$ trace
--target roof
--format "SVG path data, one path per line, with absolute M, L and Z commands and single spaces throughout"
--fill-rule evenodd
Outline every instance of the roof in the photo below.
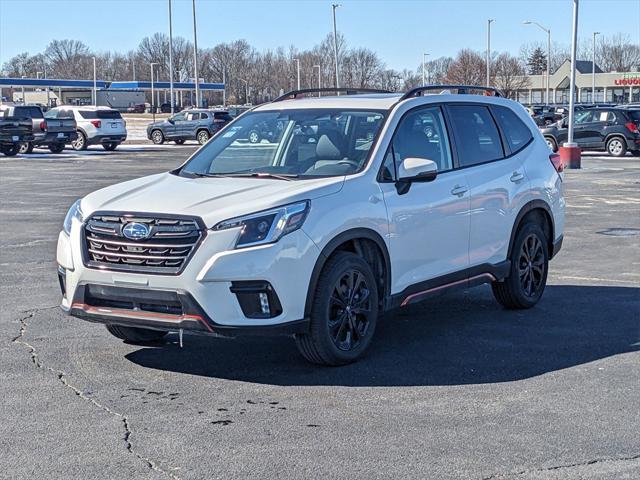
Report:
M 108 86 L 109 89 L 137 89 L 150 90 L 152 86 L 151 82 L 147 81 L 113 81 Z M 220 91 L 225 89 L 225 85 L 222 83 L 206 83 L 200 82 L 198 86 L 200 90 L 207 90 Z M 173 82 L 173 88 L 180 90 L 195 90 L 195 82 Z M 170 89 L 170 83 L 165 81 L 163 82 L 153 82 L 153 87 L 159 89 Z
M 576 60 L 576 71 L 582 74 L 587 74 L 592 73 L 593 63 L 592 61 L 582 60 Z M 561 69 L 564 65 L 568 63 L 570 64 L 570 60 L 566 60 L 555 70 L 554 74 Z M 595 68 L 595 73 L 604 73 L 596 63 Z M 570 65 L 569 70 L 570 72 Z
M 291 109 L 332 108 L 349 108 L 360 109 L 389 110 L 401 97 L 402 93 L 391 93 L 389 94 L 365 94 L 317 97 L 311 96 L 288 100 L 284 100 L 274 103 L 266 103 L 256 108 L 255 111 Z

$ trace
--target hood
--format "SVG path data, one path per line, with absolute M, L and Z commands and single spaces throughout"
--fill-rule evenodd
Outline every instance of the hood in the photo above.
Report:
M 111 211 L 127 213 L 156 213 L 197 216 L 202 218 L 208 228 L 223 220 L 303 200 L 310 200 L 339 192 L 344 182 L 344 177 L 337 177 L 287 181 L 274 179 L 250 178 L 187 178 L 168 173 L 162 173 L 110 186 L 87 195 L 81 202 L 81 209 L 85 217 L 96 211 Z

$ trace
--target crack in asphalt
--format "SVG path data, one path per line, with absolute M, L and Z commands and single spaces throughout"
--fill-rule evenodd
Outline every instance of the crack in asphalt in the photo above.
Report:
M 523 470 L 522 471 L 505 473 L 496 473 L 486 477 L 483 477 L 482 480 L 491 480 L 524 475 L 537 472 L 553 471 L 591 465 L 599 463 L 630 461 L 640 459 L 640 454 L 627 457 L 611 458 L 603 458 L 569 464 L 553 466 L 544 468 Z
M 20 324 L 20 329 L 18 335 L 12 339 L 12 343 L 22 345 L 28 349 L 31 357 L 32 362 L 36 367 L 53 373 L 63 385 L 73 391 L 75 395 L 92 404 L 99 409 L 119 419 L 123 425 L 124 431 L 124 439 L 126 450 L 143 462 L 152 470 L 165 475 L 173 480 L 181 480 L 176 475 L 160 467 L 152 460 L 136 451 L 131 440 L 133 432 L 127 415 L 116 411 L 92 398 L 88 396 L 80 389 L 72 384 L 68 381 L 64 372 L 45 365 L 39 358 L 36 348 L 24 340 L 28 325 L 28 321 L 33 318 L 36 314 L 44 311 L 59 308 L 58 306 L 54 306 L 22 311 L 22 316 L 19 320 Z

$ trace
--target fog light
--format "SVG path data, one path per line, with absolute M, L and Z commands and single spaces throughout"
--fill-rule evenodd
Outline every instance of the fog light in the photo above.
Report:
M 273 318 L 281 314 L 283 310 L 278 297 L 271 284 L 265 281 L 234 281 L 230 289 L 236 296 L 243 313 L 247 318 Z
M 262 313 L 268 316 L 270 315 L 270 309 L 269 300 L 266 292 L 260 292 L 259 295 L 261 309 Z

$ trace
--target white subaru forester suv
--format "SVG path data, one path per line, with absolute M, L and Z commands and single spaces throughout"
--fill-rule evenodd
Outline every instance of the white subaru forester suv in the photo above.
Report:
M 490 283 L 497 301 L 507 308 L 530 308 L 540 300 L 545 287 L 549 262 L 562 244 L 565 204 L 562 189 L 562 162 L 551 152 L 525 108 L 484 87 L 428 86 L 400 94 L 353 90 L 337 96 L 316 97 L 318 90 L 295 91 L 237 117 L 175 170 L 114 185 L 89 194 L 70 207 L 56 248 L 63 309 L 75 317 L 104 324 L 113 335 L 131 342 L 158 342 L 170 331 L 196 333 L 222 336 L 284 334 L 293 336 L 302 355 L 310 362 L 329 365 L 347 364 L 361 357 L 371 343 L 379 314 L 416 302 L 447 289 Z M 246 142 L 246 132 L 257 127 L 276 132 L 270 141 Z

